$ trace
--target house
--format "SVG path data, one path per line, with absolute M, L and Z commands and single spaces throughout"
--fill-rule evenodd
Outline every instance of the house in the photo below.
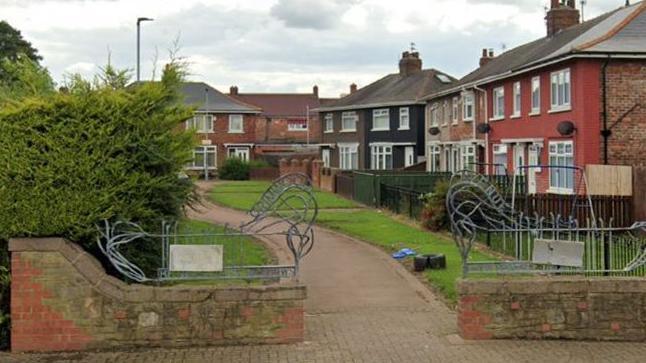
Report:
M 311 93 L 240 93 L 237 86 L 231 86 L 229 96 L 237 100 L 257 107 L 262 110 L 255 123 L 255 144 L 254 151 L 256 155 L 269 160 L 273 155 L 278 158 L 287 156 L 291 158 L 298 155 L 303 156 L 312 155 L 316 157 L 319 152 L 318 147 L 321 137 L 321 127 L 318 117 L 318 112 L 312 111 L 320 106 L 318 91 L 318 86 L 314 86 Z
M 474 160 L 487 164 L 483 171 L 487 173 L 503 173 L 505 169 L 513 173 L 526 174 L 529 193 L 573 193 L 581 172 L 572 166 L 607 164 L 644 166 L 646 162 L 646 47 L 646 2 L 628 5 L 582 23 L 574 0 L 563 2 L 553 0 L 546 16 L 547 36 L 494 56 L 490 51 L 484 51 L 478 68 L 455 83 L 426 97 L 430 128 L 426 148 L 429 170 L 454 170 L 466 167 Z M 456 98 L 461 115 L 444 118 L 445 104 L 453 111 Z M 471 149 L 457 146 L 476 145 L 475 156 L 471 157 Z M 469 120 L 472 99 L 474 120 Z
M 319 116 L 322 122 L 321 157 L 325 166 L 343 169 L 398 169 L 416 164 L 419 158 L 424 156 L 424 114 L 425 102 L 421 101 L 420 97 L 455 81 L 453 77 L 434 69 L 422 70 L 422 60 L 417 52 L 405 51 L 399 62 L 399 72 L 388 75 L 360 89 L 354 84 L 350 86 L 350 94 L 318 108 Z
M 220 92 L 204 82 L 186 82 L 181 86 L 185 104 L 190 105 L 196 108 L 193 118 L 185 122 L 185 127 L 196 130 L 200 145 L 195 148 L 193 162 L 186 168 L 190 170 L 202 171 L 206 168 L 213 171 L 229 157 L 237 157 L 247 161 L 253 157 L 252 150 L 256 142 L 255 133 L 256 125 L 261 109 L 230 97 Z

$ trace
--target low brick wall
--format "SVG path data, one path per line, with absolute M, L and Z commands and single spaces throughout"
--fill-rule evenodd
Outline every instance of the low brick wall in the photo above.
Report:
M 592 340 L 646 341 L 646 278 L 596 278 L 556 277 L 554 278 L 540 278 L 501 280 L 462 280 L 458 282 L 458 327 L 460 335 L 466 339 L 525 338 L 537 339 L 544 338 L 554 338 Z
M 12 278 L 11 289 L 11 351 L 50 351 L 124 348 L 157 346 L 172 347 L 182 346 L 302 342 L 304 331 L 303 304 L 306 294 L 305 287 L 293 284 L 255 287 L 210 287 L 206 286 L 184 287 L 155 287 L 137 284 L 129 285 L 106 274 L 97 260 L 76 245 L 59 238 L 41 239 L 14 239 L 10 241 Z
M 249 172 L 250 180 L 272 180 L 277 179 L 280 175 L 279 169 L 276 167 L 263 167 L 261 168 L 251 168 Z

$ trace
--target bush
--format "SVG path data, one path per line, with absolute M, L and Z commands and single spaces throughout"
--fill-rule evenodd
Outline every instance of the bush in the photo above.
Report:
M 190 179 L 177 177 L 191 158 L 193 135 L 180 130 L 179 125 L 193 113 L 182 104 L 178 91 L 183 73 L 180 65 L 172 64 L 164 70 L 161 82 L 150 82 L 126 88 L 102 78 L 93 84 L 77 80 L 64 92 L 31 97 L 11 103 L 0 109 L 0 226 L 0 240 L 16 237 L 62 236 L 76 242 L 103 259 L 96 245 L 97 227 L 103 219 L 135 221 L 148 230 L 157 231 L 161 219 L 180 218 L 185 206 L 195 199 L 194 187 Z M 137 245 L 125 247 L 125 253 L 150 275 L 159 264 L 159 242 L 138 241 Z
M 227 180 L 248 180 L 249 178 L 250 163 L 242 160 L 241 158 L 232 157 L 225 160 L 224 164 L 218 169 L 218 174 L 220 179 Z
M 449 225 L 449 220 L 446 208 L 446 198 L 449 187 L 449 181 L 438 181 L 434 187 L 434 191 L 423 196 L 424 202 L 424 207 L 422 213 L 422 222 L 425 227 L 433 231 L 436 231 L 448 229 Z
M 263 159 L 255 159 L 249 161 L 249 167 L 250 169 L 254 169 L 267 168 L 272 166 L 265 160 Z

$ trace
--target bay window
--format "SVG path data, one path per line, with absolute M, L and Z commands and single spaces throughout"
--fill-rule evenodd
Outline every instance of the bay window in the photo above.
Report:
M 433 145 L 428 147 L 428 152 L 429 156 L 428 160 L 429 164 L 429 171 L 432 172 L 437 172 L 441 171 L 441 165 L 440 160 L 441 150 L 439 145 Z
M 466 145 L 464 146 L 463 146 L 461 151 L 462 165 L 462 169 L 464 169 L 474 171 L 476 170 L 475 159 L 475 146 L 473 145 Z
M 375 145 L 371 147 L 371 169 L 376 170 L 391 170 L 392 168 L 393 157 L 392 152 L 392 146 L 382 145 Z
M 339 154 L 339 165 L 340 169 L 347 170 L 351 170 L 358 169 L 358 144 L 338 144 Z

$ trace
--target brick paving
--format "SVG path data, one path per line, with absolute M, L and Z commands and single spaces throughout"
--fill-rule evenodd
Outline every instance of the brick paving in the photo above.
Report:
M 540 361 L 563 362 L 643 362 L 646 355 L 646 343 L 579 342 L 573 341 L 464 341 L 456 335 L 456 315 L 440 301 L 420 282 L 400 265 L 380 250 L 363 242 L 317 227 L 317 243 L 313 251 L 302 263 L 302 279 L 308 287 L 308 298 L 306 302 L 306 342 L 290 345 L 277 345 L 168 349 L 155 348 L 124 352 L 112 352 L 16 355 L 0 353 L 0 362 L 272 362 L 529 362 Z M 207 204 L 205 209 L 195 213 L 193 217 L 221 223 L 228 222 L 236 225 L 245 218 L 243 213 Z M 267 241 L 273 246 L 281 247 L 280 241 Z

